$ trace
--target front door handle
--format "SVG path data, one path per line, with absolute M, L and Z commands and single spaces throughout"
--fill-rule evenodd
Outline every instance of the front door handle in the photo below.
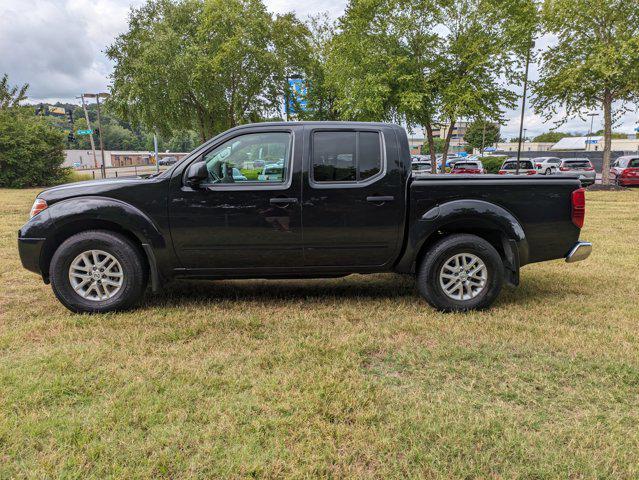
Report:
M 367 202 L 375 203 L 379 203 L 390 202 L 394 200 L 394 196 L 369 196 L 365 198 Z
M 297 203 L 299 199 L 295 198 L 277 197 L 275 197 L 270 199 L 270 204 L 277 205 L 288 204 Z

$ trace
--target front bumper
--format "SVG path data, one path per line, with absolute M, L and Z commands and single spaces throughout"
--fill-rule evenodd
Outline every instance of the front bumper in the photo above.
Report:
M 18 248 L 19 254 L 23 267 L 28 270 L 36 273 L 41 274 L 40 263 L 40 259 L 42 250 L 45 240 L 44 238 L 24 238 L 18 237 Z
M 571 249 L 567 255 L 566 254 L 565 261 L 568 263 L 572 263 L 584 260 L 589 257 L 592 251 L 592 243 L 588 242 L 578 241 Z

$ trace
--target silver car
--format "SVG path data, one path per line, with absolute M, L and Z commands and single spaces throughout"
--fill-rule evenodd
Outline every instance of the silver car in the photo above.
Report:
M 575 158 L 571 159 L 563 159 L 560 164 L 558 174 L 568 176 L 578 176 L 583 186 L 584 185 L 591 185 L 595 183 L 596 177 L 596 172 L 592 164 L 588 158 Z
M 561 159 L 557 157 L 537 157 L 532 159 L 532 161 L 536 169 L 540 174 L 549 175 L 557 173 L 559 171 L 559 167 L 561 163 Z

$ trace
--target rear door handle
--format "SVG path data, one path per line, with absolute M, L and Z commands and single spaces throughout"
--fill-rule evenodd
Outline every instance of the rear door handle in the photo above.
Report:
M 366 201 L 373 203 L 378 203 L 389 202 L 394 200 L 394 196 L 368 196 L 367 198 L 366 196 Z
M 270 199 L 270 204 L 280 205 L 284 204 L 288 204 L 297 203 L 299 199 L 295 198 L 277 197 Z

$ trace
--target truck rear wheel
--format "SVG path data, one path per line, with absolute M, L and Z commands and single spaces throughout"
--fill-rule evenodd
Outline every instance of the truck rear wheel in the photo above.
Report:
M 436 309 L 446 312 L 476 310 L 488 308 L 495 300 L 502 289 L 504 276 L 503 262 L 498 252 L 490 243 L 478 236 L 467 234 L 455 234 L 446 237 L 434 244 L 425 255 L 418 271 L 417 283 L 420 294 Z
M 99 313 L 127 309 L 134 305 L 144 293 L 147 282 L 147 272 L 139 250 L 124 236 L 114 232 L 98 230 L 80 232 L 65 240 L 54 253 L 50 266 L 51 285 L 56 296 L 65 307 L 76 313 Z

